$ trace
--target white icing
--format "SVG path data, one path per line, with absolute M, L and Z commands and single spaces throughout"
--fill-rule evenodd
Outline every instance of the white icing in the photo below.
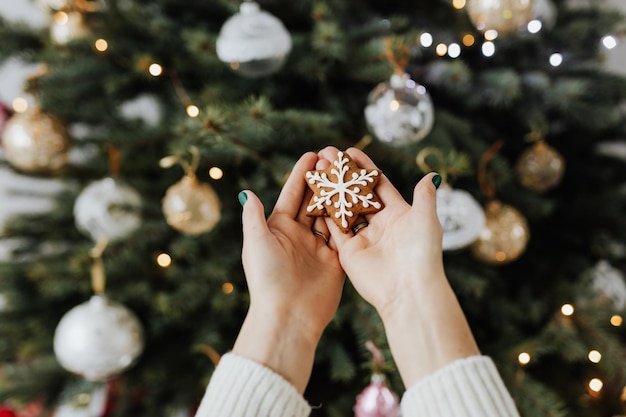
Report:
M 374 181 L 373 177 L 378 176 L 378 171 L 374 170 L 368 173 L 365 169 L 361 169 L 359 173 L 353 172 L 351 179 L 345 181 L 345 176 L 349 169 L 347 165 L 349 159 L 344 157 L 344 153 L 340 151 L 337 159 L 332 163 L 337 167 L 330 170 L 332 176 L 336 177 L 336 182 L 331 181 L 325 172 L 320 173 L 319 171 L 307 172 L 306 176 L 310 184 L 317 184 L 317 188 L 325 188 L 320 191 L 319 196 L 315 195 L 313 199 L 314 204 L 308 206 L 306 211 L 311 212 L 316 209 L 324 209 L 325 205 L 333 204 L 332 198 L 338 194 L 338 199 L 333 206 L 339 210 L 335 214 L 336 219 L 341 219 L 341 226 L 347 229 L 348 225 L 347 217 L 354 217 L 353 206 L 359 204 L 365 208 L 372 206 L 376 208 L 380 208 L 381 204 L 373 199 L 374 195 L 371 192 L 364 196 L 359 194 L 361 190 L 359 186 L 366 186 Z

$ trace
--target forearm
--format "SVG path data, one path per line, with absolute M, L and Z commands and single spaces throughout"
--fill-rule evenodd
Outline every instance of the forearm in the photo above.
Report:
M 456 360 L 480 354 L 472 333 L 457 299 L 444 276 L 438 276 L 430 280 L 421 280 L 425 284 L 420 288 L 406 292 L 403 298 L 379 311 L 384 324 L 390 348 L 405 386 L 410 387 L 426 376 L 431 374 Z
M 275 318 L 276 314 L 263 311 L 257 311 L 251 308 L 243 324 L 233 349 L 234 353 L 252 360 L 274 371 L 294 386 L 299 393 L 303 393 L 308 383 L 312 370 L 317 343 L 319 335 L 308 332 L 305 326 L 291 321 L 288 313 Z

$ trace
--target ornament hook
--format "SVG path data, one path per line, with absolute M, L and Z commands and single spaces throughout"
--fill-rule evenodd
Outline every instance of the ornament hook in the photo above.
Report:
M 172 155 L 162 158 L 159 162 L 160 167 L 165 168 L 169 168 L 173 166 L 178 163 L 182 166 L 186 176 L 195 177 L 195 173 L 199 166 L 200 160 L 200 153 L 199 149 L 194 145 L 189 146 L 189 151 L 191 154 L 191 161 L 187 161 L 187 160 L 180 156 Z
M 446 158 L 444 154 L 440 149 L 433 147 L 425 147 L 417 154 L 416 158 L 416 162 L 421 171 L 425 173 L 435 171 L 441 175 L 443 184 L 447 184 L 448 169 L 444 162 Z M 426 160 L 430 157 L 434 158 L 437 161 L 434 163 L 430 163 Z
M 495 180 L 493 173 L 488 171 L 487 166 L 489 162 L 493 159 L 505 142 L 502 139 L 494 143 L 481 157 L 478 167 L 478 180 L 479 186 L 484 195 L 491 200 L 495 198 L 496 189 Z
M 97 241 L 95 246 L 91 249 L 90 254 L 93 260 L 91 271 L 91 281 L 93 290 L 95 294 L 100 295 L 105 292 L 106 278 L 103 259 L 102 256 L 105 249 L 108 244 L 108 239 L 102 238 Z
M 365 344 L 366 349 L 371 352 L 372 356 L 372 363 L 373 373 L 382 373 L 384 365 L 384 357 L 382 352 L 371 340 L 367 340 Z

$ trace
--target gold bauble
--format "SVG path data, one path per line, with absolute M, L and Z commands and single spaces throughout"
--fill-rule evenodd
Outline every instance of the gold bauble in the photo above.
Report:
M 525 26 L 533 17 L 534 0 L 500 0 L 496 1 L 490 0 L 468 0 L 466 6 L 467 12 L 471 21 L 478 30 L 483 31 L 494 29 L 501 33 L 514 32 Z
M 525 150 L 518 159 L 516 166 L 520 181 L 525 187 L 538 192 L 544 192 L 557 186 L 560 182 L 563 176 L 565 169 L 565 162 L 563 157 L 553 148 L 548 145 L 543 141 L 538 141 L 532 146 Z
M 60 120 L 35 106 L 23 113 L 16 113 L 6 124 L 2 137 L 2 142 L 7 160 L 15 169 L 32 174 L 49 174 L 59 172 L 68 162 L 71 143 L 67 128 Z
M 219 198 L 213 188 L 208 184 L 199 182 L 195 176 L 187 175 L 177 183 L 169 187 L 162 201 L 162 209 L 168 224 L 173 228 L 183 233 L 193 235 L 201 234 L 212 230 L 219 221 L 221 217 L 221 204 Z
M 499 201 L 490 201 L 485 208 L 486 221 L 485 226 L 478 238 L 471 246 L 472 254 L 478 259 L 486 263 L 498 265 L 508 263 L 517 259 L 521 256 L 526 248 L 530 235 L 528 224 L 526 219 L 518 210 L 511 206 L 503 204 Z

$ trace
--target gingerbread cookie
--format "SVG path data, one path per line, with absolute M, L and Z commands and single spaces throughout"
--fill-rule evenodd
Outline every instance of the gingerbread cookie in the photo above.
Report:
M 308 171 L 305 176 L 308 185 L 314 193 L 307 207 L 307 216 L 330 216 L 340 229 L 345 233 L 349 231 L 360 214 L 375 213 L 383 209 L 383 205 L 373 191 L 380 177 L 380 172 L 376 170 L 368 171 L 357 166 L 347 153 L 339 151 L 336 159 L 327 170 Z

